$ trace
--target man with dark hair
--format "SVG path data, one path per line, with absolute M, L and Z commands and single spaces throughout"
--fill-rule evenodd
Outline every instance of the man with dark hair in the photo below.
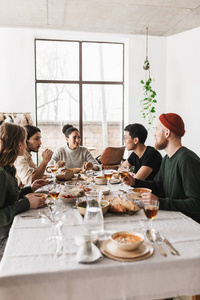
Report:
M 153 180 L 160 168 L 162 157 L 160 153 L 154 148 L 150 146 L 145 146 L 144 142 L 145 143 L 148 133 L 146 129 L 143 125 L 135 123 L 136 124 L 130 124 L 124 128 L 124 139 L 125 145 L 128 151 L 133 150 L 133 151 L 129 157 L 122 165 L 122 167 L 128 167 L 134 166 L 134 173 L 135 173 L 134 177 L 139 179 L 148 180 Z
M 41 145 L 41 132 L 39 128 L 31 125 L 27 125 L 23 127 L 26 129 L 27 133 L 26 148 L 25 152 L 23 156 L 18 156 L 18 157 L 14 164 L 17 171 L 16 175 L 18 180 L 18 185 L 30 185 L 34 180 L 42 178 L 43 175 L 46 169 L 46 167 L 48 163 L 51 159 L 53 153 L 50 149 L 45 149 L 42 154 L 42 161 L 38 168 L 37 167 L 35 163 L 33 161 L 31 156 L 31 152 L 38 152 Z
M 166 153 L 165 157 L 163 159 L 161 167 L 155 178 L 155 181 L 145 181 L 136 179 L 129 175 L 125 177 L 124 182 L 129 185 L 137 187 L 146 187 L 151 189 L 153 193 L 142 193 L 143 200 L 158 200 L 160 204 L 159 207 L 162 210 L 179 211 L 200 223 L 200 158 L 192 151 L 182 145 L 181 138 L 185 132 L 184 122 L 180 116 L 174 113 L 168 113 L 160 115 L 157 127 L 154 136 L 156 141 L 155 146 L 159 150 L 164 149 Z

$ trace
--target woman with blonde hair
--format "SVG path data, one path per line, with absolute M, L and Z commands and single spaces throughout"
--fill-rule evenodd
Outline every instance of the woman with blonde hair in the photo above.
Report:
M 15 176 L 16 171 L 14 165 L 13 167 L 14 162 L 18 156 L 23 155 L 26 148 L 26 132 L 24 128 L 18 125 L 10 123 L 5 123 L 0 126 L 0 258 L 1 260 L 6 243 L 11 225 L 14 218 L 17 214 L 27 210 L 30 208 L 34 208 L 43 207 L 45 199 L 41 197 L 34 195 L 26 195 L 33 192 L 42 186 L 46 185 L 48 183 L 46 181 L 41 179 L 37 180 L 30 186 L 19 189 L 17 183 Z

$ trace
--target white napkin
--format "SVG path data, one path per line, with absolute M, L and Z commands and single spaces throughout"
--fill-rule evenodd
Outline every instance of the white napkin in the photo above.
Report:
M 83 235 L 84 236 L 75 237 L 75 242 L 79 247 L 76 257 L 77 262 L 82 263 L 90 263 L 96 261 L 100 258 L 102 257 L 102 255 L 100 251 L 94 243 L 95 242 L 97 241 L 97 236 Z

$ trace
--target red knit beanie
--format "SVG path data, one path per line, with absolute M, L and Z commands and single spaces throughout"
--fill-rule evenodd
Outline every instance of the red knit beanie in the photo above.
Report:
M 182 119 L 178 114 L 172 113 L 168 113 L 164 114 L 164 113 L 160 115 L 159 119 L 163 125 L 175 134 L 181 137 L 184 135 L 185 131 L 184 126 L 185 128 L 184 123 Z

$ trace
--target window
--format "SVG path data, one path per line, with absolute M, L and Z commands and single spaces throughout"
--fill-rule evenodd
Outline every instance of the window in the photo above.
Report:
M 42 135 L 42 145 L 53 150 L 66 142 L 62 133 L 62 128 L 64 124 L 70 124 L 79 129 L 82 139 L 82 145 L 88 147 L 94 147 L 96 150 L 92 153 L 94 157 L 102 153 L 103 149 L 109 146 L 122 146 L 123 120 L 124 76 L 124 45 L 120 43 L 88 42 L 72 41 L 41 40 L 35 40 L 35 47 L 36 73 L 36 98 L 37 126 L 41 129 Z

